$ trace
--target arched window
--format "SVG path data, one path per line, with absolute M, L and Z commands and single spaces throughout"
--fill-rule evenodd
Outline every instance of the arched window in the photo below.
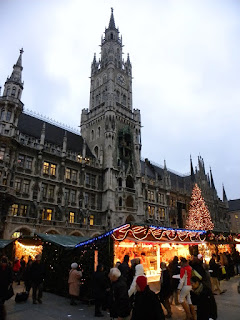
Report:
M 11 96 L 15 96 L 16 92 L 16 88 L 15 85 L 12 89 L 12 91 Z
M 113 34 L 114 33 L 111 33 L 110 38 L 112 41 L 114 39 Z
M 119 207 L 122 207 L 122 197 L 120 197 L 119 200 Z
M 126 207 L 131 208 L 133 208 L 134 204 L 133 197 L 132 196 L 128 196 L 126 200 Z
M 10 94 L 10 87 L 7 88 L 7 93 L 6 93 L 8 97 Z
M 94 130 L 92 130 L 91 133 L 91 140 L 94 140 Z
M 21 92 L 19 88 L 18 93 L 17 99 L 18 98 L 19 99 L 20 98 L 20 94 Z
M 101 128 L 99 126 L 98 128 L 98 138 L 100 138 L 101 132 Z
M 134 189 L 134 181 L 132 177 L 131 176 L 127 176 L 126 183 L 126 187 L 129 188 Z
M 121 187 L 122 187 L 122 178 L 119 178 L 118 181 L 118 186 Z
M 123 95 L 123 105 L 126 105 L 126 95 Z
M 96 158 L 100 157 L 99 156 L 98 146 L 95 146 L 94 151 Z

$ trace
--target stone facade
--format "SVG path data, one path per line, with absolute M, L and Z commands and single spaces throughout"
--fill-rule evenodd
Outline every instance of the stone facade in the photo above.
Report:
M 199 157 L 197 169 L 193 170 L 191 161 L 191 175 L 182 176 L 168 170 L 165 162 L 163 167 L 152 163 L 147 159 L 141 161 L 141 120 L 140 111 L 132 108 L 132 67 L 129 54 L 125 63 L 122 57 L 122 39 L 119 35 L 119 31 L 115 26 L 114 17 L 112 11 L 109 24 L 101 41 L 101 58 L 97 62 L 95 54 L 91 68 L 90 108 L 82 110 L 81 121 L 81 135 L 24 111 L 21 96 L 23 88 L 22 77 L 22 49 L 11 76 L 6 81 L 3 94 L 0 98 L 0 209 L 1 218 L 0 237 L 9 238 L 16 232 L 30 234 L 42 232 L 94 236 L 126 222 L 140 222 L 175 227 L 184 227 L 193 185 L 196 181 L 201 188 L 217 230 L 228 230 L 227 204 L 218 198 L 211 171 L 210 176 L 205 173 L 203 158 Z

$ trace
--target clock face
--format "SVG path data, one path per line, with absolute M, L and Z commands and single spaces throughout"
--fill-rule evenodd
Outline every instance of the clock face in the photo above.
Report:
M 117 77 L 117 82 L 121 84 L 122 85 L 126 84 L 125 83 L 125 79 L 123 75 L 122 74 L 118 74 Z

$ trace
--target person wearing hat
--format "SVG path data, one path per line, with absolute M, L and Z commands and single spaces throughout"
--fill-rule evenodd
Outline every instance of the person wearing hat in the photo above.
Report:
M 40 304 L 42 304 L 43 283 L 44 282 L 45 272 L 45 267 L 43 263 L 41 261 L 41 254 L 37 254 L 39 255 L 36 255 L 35 260 L 32 264 L 30 272 L 30 276 L 32 287 L 32 292 L 33 304 L 37 304 L 37 300 L 39 303 Z
M 154 292 L 150 290 L 149 286 L 147 284 L 147 278 L 144 276 L 138 276 L 136 280 L 136 284 L 137 292 L 135 296 L 135 300 L 134 307 L 132 313 L 132 320 L 164 320 L 165 318 L 162 308 L 161 304 L 157 296 Z
M 82 276 L 82 272 L 81 271 L 77 271 L 78 266 L 79 265 L 75 262 L 71 264 L 71 269 L 69 273 L 68 283 L 69 287 L 70 303 L 72 305 L 76 305 L 75 299 L 79 297 L 80 289 L 80 280 Z

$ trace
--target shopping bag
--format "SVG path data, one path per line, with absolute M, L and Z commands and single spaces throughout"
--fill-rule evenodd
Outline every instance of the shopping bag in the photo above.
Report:
M 10 284 L 7 291 L 5 298 L 5 300 L 9 300 L 14 294 L 14 293 L 13 289 L 12 284 Z

